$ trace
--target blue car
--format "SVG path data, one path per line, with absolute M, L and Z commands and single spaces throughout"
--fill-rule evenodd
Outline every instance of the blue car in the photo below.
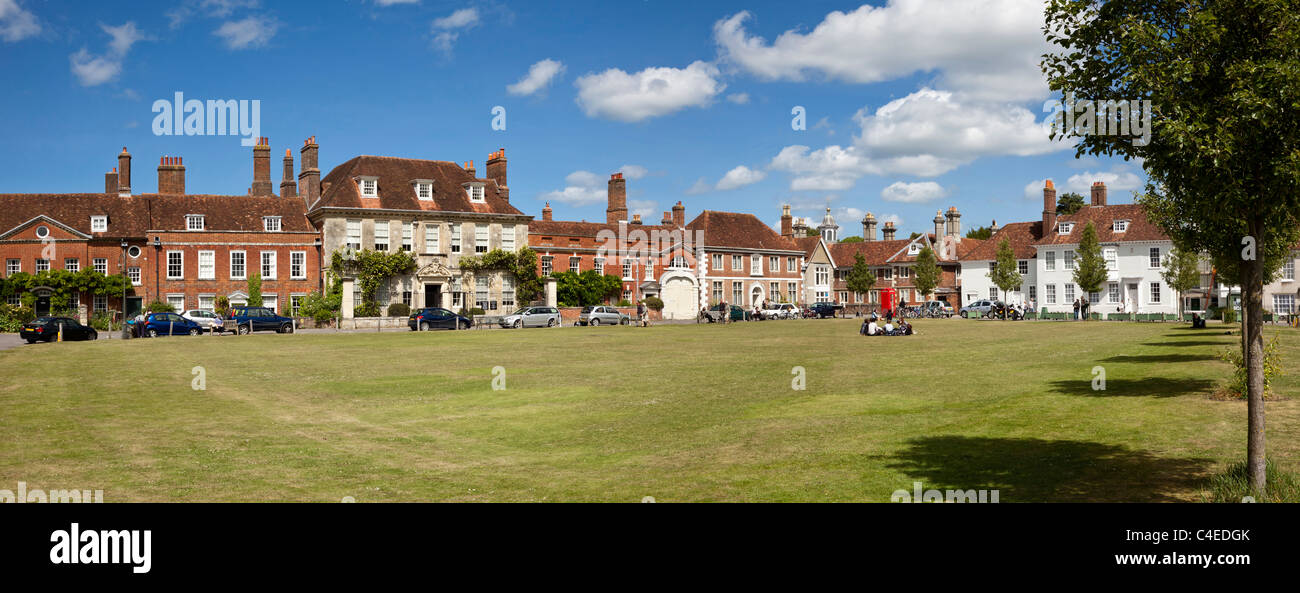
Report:
M 143 337 L 156 337 L 170 335 L 200 335 L 204 332 L 204 328 L 198 324 L 174 313 L 150 313 L 141 321 L 135 324 L 134 332 Z
M 472 324 L 470 319 L 456 314 L 446 308 L 424 308 L 411 313 L 408 320 L 408 327 L 415 331 L 426 331 L 434 329 L 469 329 Z
M 276 314 L 273 310 L 267 307 L 238 306 L 232 308 L 225 322 L 225 328 L 230 329 L 236 329 L 239 334 L 244 335 L 254 331 L 275 331 L 279 333 L 294 333 L 294 319 Z

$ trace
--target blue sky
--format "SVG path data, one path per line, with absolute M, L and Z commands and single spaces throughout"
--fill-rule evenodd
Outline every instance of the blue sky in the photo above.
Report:
M 859 234 L 862 212 L 899 221 L 905 231 L 928 230 L 935 210 L 956 205 L 966 227 L 1038 218 L 1043 178 L 1085 194 L 1092 180 L 1108 181 L 1112 203 L 1127 202 L 1146 180 L 1138 166 L 1118 160 L 1075 159 L 1069 145 L 1047 142 L 1042 104 L 1050 96 L 1034 64 L 1046 48 L 1040 33 L 1042 0 L 902 0 L 870 2 L 531 2 L 182 0 L 123 2 L 0 0 L 0 112 L 6 132 L 0 147 L 0 193 L 97 191 L 123 145 L 133 153 L 135 191 L 154 192 L 158 156 L 184 156 L 190 193 L 243 194 L 251 182 L 251 151 L 231 136 L 156 136 L 152 103 L 182 91 L 187 99 L 261 100 L 261 129 L 276 157 L 314 134 L 320 144 L 323 172 L 359 153 L 476 162 L 481 173 L 488 152 L 506 147 L 512 203 L 533 215 L 549 200 L 558 219 L 604 220 L 604 183 L 615 170 L 629 176 L 629 205 L 653 222 L 680 199 L 691 218 L 703 209 L 746 211 L 775 225 L 781 203 L 793 203 L 797 215 L 819 218 L 829 204 L 848 234 Z M 791 129 L 795 105 L 806 111 L 806 130 Z M 494 106 L 506 108 L 505 130 L 492 129 Z M 274 158 L 273 181 L 279 186 L 279 158 Z

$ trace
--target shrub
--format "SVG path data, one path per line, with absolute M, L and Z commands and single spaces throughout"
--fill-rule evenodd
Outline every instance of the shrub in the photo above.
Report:
M 146 306 L 147 312 L 152 313 L 174 313 L 176 312 L 174 307 L 168 303 L 156 300 Z
M 23 324 L 27 323 L 35 318 L 34 310 L 28 307 L 17 306 L 13 306 L 5 304 L 0 304 L 0 332 L 18 332 Z
M 378 317 L 380 314 L 380 307 L 375 301 L 364 301 L 361 305 L 357 306 L 354 313 L 356 317 Z
M 628 307 L 632 306 L 631 302 L 627 299 L 623 299 L 619 301 L 618 302 L 616 306 L 621 307 Z
M 1223 308 L 1222 311 L 1222 316 L 1224 323 L 1230 324 L 1239 323 L 1238 315 L 1236 310 L 1232 308 Z
M 651 296 L 644 299 L 643 301 L 648 309 L 656 311 L 661 311 L 664 307 L 664 302 L 658 297 Z
M 387 315 L 391 317 L 405 317 L 409 315 L 412 308 L 404 303 L 395 303 L 388 306 L 387 311 Z
M 1247 496 L 1255 498 L 1257 502 L 1300 502 L 1300 478 L 1294 473 L 1282 472 L 1271 459 L 1266 461 L 1266 474 L 1267 494 L 1262 498 L 1251 488 L 1248 476 L 1247 465 L 1244 461 L 1233 464 L 1226 472 L 1214 476 L 1209 480 L 1207 502 L 1240 503 Z
M 1247 394 L 1247 371 L 1245 367 L 1243 355 L 1240 347 L 1231 347 L 1224 350 L 1220 355 L 1220 359 L 1234 365 L 1234 372 L 1232 377 L 1222 389 L 1230 395 L 1237 398 L 1245 398 Z M 1272 394 L 1270 386 L 1273 378 L 1283 374 L 1278 344 L 1279 336 L 1276 336 L 1265 344 L 1263 365 L 1264 379 L 1264 397 L 1268 397 Z
M 230 303 L 228 297 L 224 295 L 220 295 L 216 297 L 214 305 L 216 312 L 224 318 L 229 316 Z
M 95 329 L 101 331 L 110 331 L 114 329 L 114 320 L 116 312 L 111 311 L 100 312 L 93 315 L 90 320 L 90 326 Z

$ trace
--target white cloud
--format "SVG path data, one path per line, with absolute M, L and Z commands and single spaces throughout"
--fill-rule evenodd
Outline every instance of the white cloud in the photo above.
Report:
M 1049 120 L 1036 121 L 1030 110 L 1018 106 L 977 100 L 958 93 L 924 88 L 907 96 L 890 102 L 871 113 L 864 107 L 852 118 L 861 128 L 850 146 L 833 145 L 815 150 L 803 145 L 786 146 L 772 161 L 771 167 L 795 174 L 791 190 L 842 190 L 850 188 L 861 176 L 899 174 L 927 177 L 938 176 L 985 156 L 1030 156 L 1068 149 L 1067 144 L 1050 140 Z
M 701 177 L 689 188 L 684 192 L 688 195 L 695 195 L 707 193 L 713 190 L 713 185 L 708 182 L 704 177 Z
M 228 21 L 222 24 L 213 34 L 222 38 L 228 49 L 239 50 L 265 46 L 278 30 L 279 24 L 274 18 L 254 15 L 237 21 Z
M 554 190 L 543 194 L 542 199 L 577 206 L 589 205 L 607 201 L 607 188 L 599 176 L 588 171 L 580 170 L 569 174 L 565 179 L 566 187 L 561 190 Z
M 912 183 L 905 183 L 900 181 L 892 184 L 882 190 L 881 195 L 883 199 L 887 201 L 907 203 L 926 203 L 947 196 L 947 191 L 940 184 L 931 181 Z
M 25 9 L 14 0 L 0 0 L 0 38 L 7 42 L 15 42 L 35 36 L 41 32 L 41 26 L 33 13 Z
M 617 170 L 620 172 L 629 180 L 634 180 L 643 178 L 649 175 L 649 170 L 645 167 L 637 165 L 627 164 Z
M 1067 193 L 1077 193 L 1083 196 L 1086 204 L 1090 199 L 1092 182 L 1099 181 L 1106 183 L 1109 198 L 1117 191 L 1131 192 L 1145 188 L 1146 181 L 1144 177 L 1122 168 L 1109 172 L 1096 172 L 1088 171 L 1070 176 L 1064 183 L 1055 183 L 1059 197 Z M 1029 181 L 1024 188 L 1025 199 L 1040 200 L 1046 182 L 1045 178 Z
M 1044 0 L 890 0 L 885 7 L 864 5 L 850 12 L 831 11 L 812 31 L 788 30 L 771 41 L 749 34 L 743 27 L 752 14 L 743 11 L 714 23 L 714 37 L 721 59 L 766 80 L 800 81 L 815 77 L 857 83 L 872 83 L 905 77 L 917 73 L 935 73 L 944 86 L 985 98 L 1026 100 L 1045 97 L 1048 90 L 1039 66 L 1039 56 L 1050 49 L 1042 35 Z
M 718 80 L 719 72 L 715 65 L 697 60 L 683 69 L 667 67 L 652 67 L 633 74 L 614 68 L 598 74 L 587 74 L 577 79 L 578 95 L 576 100 L 587 116 L 627 122 L 635 122 L 654 117 L 670 114 L 688 107 L 704 107 L 709 105 L 727 86 Z
M 375 0 L 375 4 L 379 6 L 385 7 L 394 5 L 405 4 L 414 4 L 419 3 L 420 0 Z
M 544 59 L 533 64 L 526 75 L 517 82 L 507 86 L 507 90 L 510 94 L 524 96 L 533 94 L 547 87 L 555 77 L 565 71 L 565 66 L 559 61 L 548 59 Z
M 222 19 L 227 18 L 238 9 L 254 8 L 260 5 L 259 0 L 187 0 L 166 13 L 169 20 L 169 28 L 176 29 L 195 16 L 196 14 L 205 18 Z
M 731 102 L 737 104 L 748 104 L 750 100 L 748 93 L 737 93 L 733 94 L 727 95 L 726 99 Z
M 477 9 L 472 7 L 457 10 L 448 16 L 436 19 L 432 22 L 431 27 L 434 34 L 433 46 L 446 54 L 450 54 L 455 42 L 459 38 L 460 32 L 475 28 L 480 22 L 480 17 Z
M 83 86 L 96 86 L 114 80 L 120 75 L 124 58 L 135 43 L 148 38 L 133 23 L 129 21 L 117 27 L 101 24 L 100 28 L 110 37 L 106 53 L 102 55 L 92 54 L 84 47 L 70 56 L 71 71 Z
M 658 210 L 658 202 L 651 200 L 638 200 L 628 199 L 627 204 L 630 215 L 641 215 L 643 224 L 656 224 L 660 222 L 662 217 L 662 211 Z
M 718 182 L 714 188 L 720 191 L 728 191 L 756 183 L 762 180 L 766 177 L 766 173 L 760 170 L 754 170 L 742 165 L 734 168 L 727 172 Z

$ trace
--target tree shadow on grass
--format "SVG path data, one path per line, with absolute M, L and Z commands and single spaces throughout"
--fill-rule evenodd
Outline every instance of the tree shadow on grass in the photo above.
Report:
M 894 456 L 895 462 L 888 465 L 922 482 L 922 489 L 999 489 L 999 502 L 1070 501 L 1118 502 L 1125 501 L 1161 502 L 1183 500 L 1204 482 L 1212 462 L 1201 458 L 1185 459 L 1157 457 L 1145 451 L 1137 451 L 1121 446 L 1086 441 L 950 436 L 911 438 L 904 450 Z M 913 485 L 907 484 L 899 487 L 912 493 Z
M 1239 341 L 1208 341 L 1176 340 L 1165 342 L 1150 342 L 1141 344 L 1144 346 L 1161 347 L 1168 346 L 1181 347 L 1204 346 L 1230 346 L 1234 344 L 1239 344 Z
M 1142 363 L 1146 364 L 1155 363 L 1169 363 L 1192 362 L 1217 359 L 1217 357 L 1211 354 L 1150 354 L 1148 355 L 1119 355 L 1100 360 L 1099 362 L 1124 363 Z
M 1099 397 L 1150 397 L 1165 398 L 1212 391 L 1216 384 L 1209 379 L 1189 378 L 1174 378 L 1154 377 L 1134 380 L 1124 379 L 1109 379 L 1105 381 L 1105 389 L 1094 390 L 1091 377 L 1087 378 L 1054 381 L 1049 384 L 1052 391 L 1068 395 Z

